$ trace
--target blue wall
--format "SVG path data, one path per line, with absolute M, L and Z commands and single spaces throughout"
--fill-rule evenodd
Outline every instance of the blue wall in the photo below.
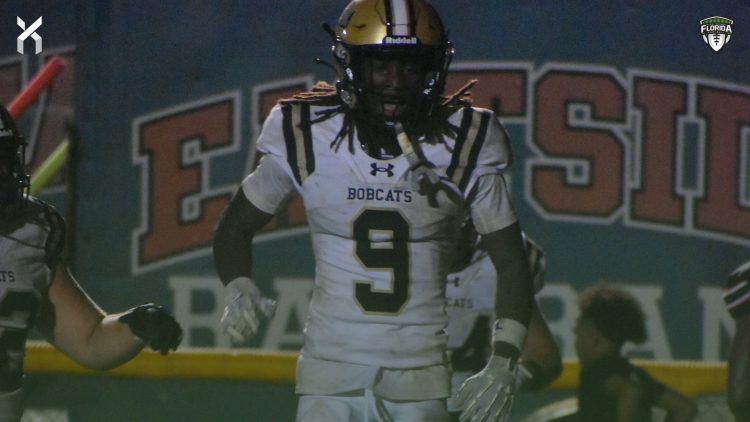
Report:
M 641 354 L 658 358 L 723 359 L 730 326 L 722 307 L 716 305 L 719 286 L 732 269 L 747 259 L 750 236 L 748 118 L 742 107 L 750 107 L 750 7 L 740 1 L 680 2 L 629 0 L 595 6 L 583 1 L 546 1 L 524 2 L 477 0 L 470 2 L 436 1 L 456 48 L 455 69 L 481 79 L 476 92 L 492 92 L 484 106 L 495 107 L 510 130 L 516 161 L 512 173 L 515 201 L 524 228 L 548 253 L 550 291 L 543 303 L 556 333 L 570 356 L 569 322 L 575 311 L 568 294 L 600 279 L 617 280 L 641 289 L 642 298 L 655 306 L 648 317 L 667 332 L 667 345 L 648 344 Z M 170 305 L 192 330 L 187 345 L 228 346 L 227 339 L 217 335 L 215 324 L 222 302 L 210 255 L 210 231 L 222 206 L 253 164 L 252 146 L 260 119 L 277 92 L 333 77 L 329 69 L 313 64 L 314 57 L 329 58 L 329 40 L 319 23 L 335 21 L 345 1 L 210 2 L 56 1 L 8 1 L 0 3 L 0 74 L 32 76 L 45 56 L 60 51 L 73 61 L 65 80 L 52 88 L 75 93 L 32 107 L 20 123 L 39 148 L 59 142 L 67 122 L 76 126 L 81 146 L 74 159 L 79 183 L 68 190 L 64 179 L 41 196 L 60 206 L 75 229 L 72 267 L 83 285 L 106 309 L 118 310 L 149 299 Z M 273 341 L 262 337 L 249 345 L 291 348 L 298 346 L 299 323 L 305 311 L 298 298 L 306 294 L 314 268 L 308 237 L 293 205 L 288 215 L 258 241 L 255 277 L 269 295 L 281 295 L 282 278 L 299 278 L 290 288 L 289 308 Z M 676 128 L 667 144 L 667 159 L 653 177 L 672 186 L 670 193 L 638 203 L 633 194 L 658 182 L 643 175 L 649 159 L 647 147 L 665 139 L 651 137 L 654 130 Z M 713 15 L 735 19 L 732 39 L 718 54 L 711 50 L 699 35 L 699 20 Z M 562 211 L 554 209 L 570 195 L 584 194 L 615 173 L 618 188 L 612 207 L 600 214 L 589 212 L 599 201 L 595 195 Z M 29 23 L 41 15 L 44 54 L 15 53 L 16 15 Z M 560 190 L 539 194 L 539 171 L 567 165 L 570 177 Z M 709 223 L 722 222 L 718 228 L 701 221 L 701 204 L 719 197 L 735 197 L 734 203 L 719 205 Z M 662 104 L 685 106 L 677 115 L 647 127 L 648 117 Z M 622 153 L 611 163 L 578 145 L 585 139 Z M 664 89 L 664 100 L 650 100 L 648 110 L 637 104 L 652 89 Z M 568 114 L 552 114 L 545 107 L 561 99 L 569 102 Z M 655 215 L 666 209 L 667 222 L 643 217 L 638 205 Z M 494 84 L 494 77 L 521 81 L 508 90 Z M 565 93 L 567 82 L 596 99 Z M 710 158 L 726 153 L 736 161 L 710 164 Z M 548 122 L 563 128 L 540 141 Z M 734 130 L 714 131 L 727 115 Z M 0 99 L 7 102 L 14 87 L 0 87 Z M 727 108 L 707 115 L 712 100 Z M 724 165 L 738 167 L 732 175 L 719 172 Z M 554 153 L 555 145 L 564 145 L 568 153 Z M 68 212 L 71 195 L 76 195 L 75 208 Z M 600 191 L 601 202 L 613 198 Z

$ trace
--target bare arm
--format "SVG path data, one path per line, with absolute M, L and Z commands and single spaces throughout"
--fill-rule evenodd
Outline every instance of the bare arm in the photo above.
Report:
M 667 386 L 666 385 L 659 399 L 656 404 L 659 407 L 664 409 L 668 412 L 665 420 L 671 422 L 688 422 L 693 420 L 698 414 L 698 409 L 694 401 L 675 390 Z
M 729 405 L 738 421 L 750 420 L 750 313 L 736 318 L 736 330 L 734 338 L 732 342 L 728 364 L 728 369 L 727 392 Z
M 127 361 L 137 354 L 145 346 L 145 342 L 135 336 L 127 325 L 117 321 L 119 314 L 107 315 L 87 296 L 67 269 L 60 268 L 56 270 L 43 305 L 39 328 L 48 341 L 65 354 L 81 365 L 92 369 L 103 370 L 115 367 Z
M 523 246 L 520 227 L 517 222 L 509 226 L 482 236 L 483 247 L 487 250 L 496 270 L 497 274 L 496 314 L 498 318 L 506 318 L 514 320 L 528 326 L 532 314 L 533 288 L 525 251 Z
M 214 262 L 220 279 L 225 285 L 230 281 L 238 277 L 251 277 L 252 259 L 252 241 L 255 234 L 270 221 L 273 216 L 260 210 L 251 203 L 240 189 L 234 196 L 222 215 L 216 228 L 213 241 L 213 252 Z
M 533 301 L 532 313 L 526 341 L 519 360 L 531 373 L 533 377 L 529 382 L 523 385 L 524 391 L 532 391 L 540 389 L 544 387 L 559 377 L 562 371 L 562 358 L 558 347 L 541 312 L 537 303 Z
M 643 390 L 635 384 L 624 377 L 620 375 L 613 375 L 608 378 L 605 383 L 605 387 L 608 395 L 615 397 L 617 405 L 617 422 L 637 422 L 649 420 L 644 404 L 645 399 Z

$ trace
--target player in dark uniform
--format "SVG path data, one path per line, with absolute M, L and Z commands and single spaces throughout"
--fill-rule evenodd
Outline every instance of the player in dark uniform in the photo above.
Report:
M 599 283 L 584 290 L 579 297 L 580 315 L 575 327 L 576 349 L 582 366 L 578 396 L 578 420 L 584 422 L 614 421 L 619 422 L 651 421 L 651 410 L 654 405 L 667 410 L 669 421 L 690 421 L 697 415 L 697 408 L 691 399 L 655 380 L 643 370 L 632 365 L 621 353 L 622 345 L 628 341 L 640 343 L 646 339 L 644 316 L 636 299 L 624 290 L 612 284 Z
M 30 179 L 24 168 L 24 141 L 19 134 L 12 118 L 4 106 L 0 105 L 0 421 L 20 420 L 22 412 L 22 393 L 25 345 L 29 330 L 35 326 L 47 341 L 82 366 L 102 370 L 113 368 L 131 359 L 147 345 L 164 354 L 178 346 L 182 337 L 182 328 L 163 307 L 152 304 L 140 305 L 119 314 L 106 314 L 82 290 L 61 260 L 65 236 L 65 225 L 61 216 L 49 205 L 29 195 Z
M 735 334 L 732 344 L 728 364 L 728 371 L 727 392 L 729 405 L 738 421 L 750 421 L 750 260 L 732 272 L 724 288 L 724 298 L 728 309 L 735 321 Z

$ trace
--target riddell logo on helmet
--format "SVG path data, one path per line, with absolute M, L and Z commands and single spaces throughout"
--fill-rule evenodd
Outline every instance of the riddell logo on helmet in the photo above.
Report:
M 408 45 L 417 44 L 419 40 L 415 37 L 396 37 L 386 36 L 384 39 L 384 43 L 387 44 L 410 44 Z

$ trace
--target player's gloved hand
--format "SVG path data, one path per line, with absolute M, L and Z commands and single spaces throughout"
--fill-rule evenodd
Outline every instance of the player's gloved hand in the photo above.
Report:
M 225 299 L 226 305 L 220 324 L 223 331 L 229 335 L 234 342 L 238 343 L 251 338 L 256 334 L 260 325 L 261 318 L 272 318 L 276 305 L 274 300 L 264 297 L 249 277 L 238 277 L 226 284 L 227 292 Z
M 514 359 L 498 356 L 492 356 L 483 370 L 466 380 L 459 389 L 458 398 L 458 403 L 462 410 L 460 418 L 460 422 L 506 421 L 509 415 L 516 389 L 516 381 L 518 366 Z
M 183 331 L 179 324 L 170 313 L 161 306 L 151 303 L 147 303 L 130 309 L 121 315 L 118 319 L 119 322 L 129 325 L 130 329 L 134 335 L 143 340 L 154 350 L 158 350 L 163 355 L 167 354 L 170 350 L 176 350 L 182 339 Z
M 519 366 L 517 360 L 518 355 L 525 341 L 527 329 L 524 325 L 516 321 L 508 319 L 501 319 L 495 322 L 493 334 L 493 346 L 495 350 L 484 369 L 464 382 L 459 390 L 457 402 L 462 409 L 460 422 L 506 421 L 509 417 L 517 387 Z M 496 353 L 501 345 L 515 352 L 515 356 L 503 356 Z

